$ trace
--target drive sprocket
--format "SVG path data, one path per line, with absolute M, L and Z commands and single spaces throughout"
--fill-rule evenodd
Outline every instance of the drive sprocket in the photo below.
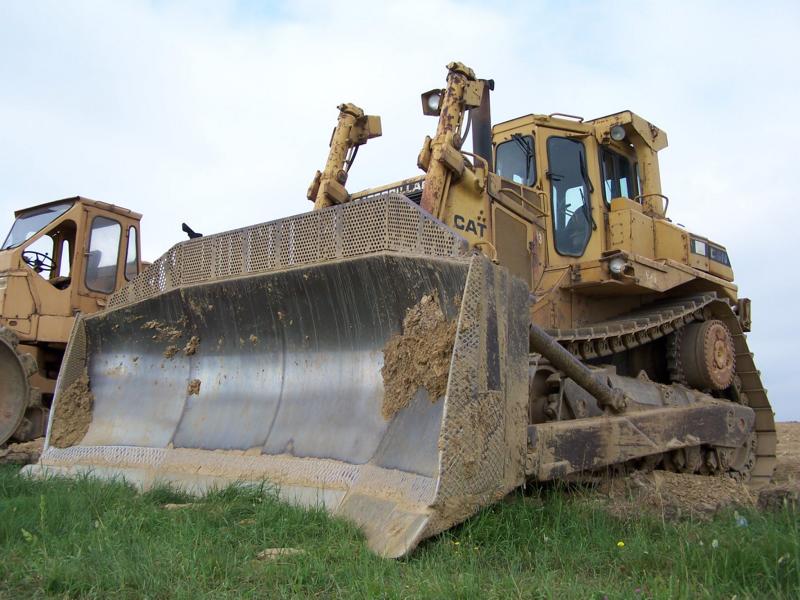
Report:
M 704 321 L 691 323 L 675 332 L 669 341 L 668 348 L 669 358 L 668 362 L 671 379 L 675 382 L 684 384 L 697 389 L 718 391 L 726 389 L 734 382 L 736 367 L 735 361 L 736 353 L 732 336 L 728 328 L 721 320 L 710 319 Z

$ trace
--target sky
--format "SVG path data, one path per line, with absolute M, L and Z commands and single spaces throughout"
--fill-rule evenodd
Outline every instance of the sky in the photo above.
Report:
M 457 59 L 496 83 L 492 98 L 493 121 L 498 122 L 524 114 L 562 112 L 593 118 L 629 108 L 668 132 L 670 147 L 660 153 L 663 192 L 670 197 L 670 218 L 728 247 L 741 295 L 752 298 L 754 325 L 749 338 L 779 420 L 800 419 L 794 351 L 800 331 L 795 303 L 800 297 L 800 278 L 792 264 L 797 236 L 795 142 L 799 135 L 796 110 L 800 103 L 800 2 L 510 1 L 485 2 L 434 0 L 320 2 L 233 0 L 0 1 L 0 231 L 9 230 L 15 209 L 79 194 L 142 212 L 143 258 L 153 260 L 183 237 L 181 221 L 206 234 L 226 230 L 311 210 L 304 193 L 316 169 L 322 169 L 339 102 L 352 102 L 382 117 L 383 135 L 361 149 L 347 186 L 352 191 L 419 174 L 415 160 L 425 135 L 433 134 L 436 120 L 421 115 L 419 93 L 443 85 L 446 64 Z

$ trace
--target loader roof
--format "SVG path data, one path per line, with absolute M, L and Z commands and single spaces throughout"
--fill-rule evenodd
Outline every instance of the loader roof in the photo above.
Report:
M 129 209 L 101 201 L 89 199 L 81 196 L 74 196 L 44 203 L 16 210 L 14 214 L 17 217 L 33 209 L 37 209 L 67 202 L 73 202 L 95 207 L 135 219 L 141 219 L 142 215 Z

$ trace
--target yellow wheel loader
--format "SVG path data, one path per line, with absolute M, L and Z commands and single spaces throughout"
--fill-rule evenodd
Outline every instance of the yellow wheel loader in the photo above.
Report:
M 391 558 L 406 555 L 422 540 L 464 520 L 526 482 L 577 477 L 613 469 L 653 469 L 730 476 L 763 486 L 774 470 L 776 439 L 772 412 L 744 336 L 750 326 L 750 302 L 739 296 L 726 248 L 671 222 L 660 184 L 657 153 L 668 145 L 665 132 L 629 111 L 589 121 L 563 114 L 524 116 L 491 126 L 489 96 L 493 84 L 460 63 L 451 63 L 446 87 L 422 94 L 423 113 L 438 116 L 437 133 L 425 141 L 417 162 L 425 175 L 350 195 L 345 184 L 358 147 L 381 133 L 380 121 L 352 104 L 342 104 L 325 169 L 315 175 L 307 194 L 315 209 L 309 213 L 179 243 L 111 297 L 105 311 L 76 320 L 57 388 L 48 444 L 33 473 L 120 475 L 144 488 L 163 481 L 197 492 L 232 482 L 269 481 L 287 501 L 317 506 L 358 523 L 374 551 Z M 473 153 L 462 149 L 468 130 L 473 132 Z
M 43 436 L 66 344 L 78 313 L 89 314 L 104 308 L 109 296 L 135 278 L 141 270 L 139 231 L 140 215 L 124 208 L 80 197 L 73 197 L 17 211 L 15 220 L 0 249 L 0 445 L 10 441 L 24 442 Z

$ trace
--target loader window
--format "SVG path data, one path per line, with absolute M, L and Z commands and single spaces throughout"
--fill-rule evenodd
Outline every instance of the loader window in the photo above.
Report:
M 55 263 L 55 240 L 50 234 L 46 234 L 25 246 L 21 256 L 22 260 L 37 273 L 46 278 L 50 278 L 53 274 Z
M 71 251 L 75 239 L 76 227 L 74 221 L 67 219 L 57 224 L 34 240 L 30 240 L 22 247 L 21 258 L 23 262 L 44 278 L 57 289 L 63 290 L 69 287 L 71 280 L 70 273 L 72 258 Z
M 601 151 L 600 161 L 601 165 L 603 182 L 603 193 L 604 199 L 607 204 L 614 198 L 621 197 L 633 198 L 636 194 L 629 160 L 625 157 L 613 151 L 603 148 Z
M 125 269 L 125 278 L 130 281 L 132 279 L 138 274 L 138 264 L 137 241 L 137 231 L 135 227 L 131 226 L 128 230 L 128 239 Z
M 3 250 L 18 246 L 23 243 L 67 211 L 72 206 L 72 202 L 67 202 L 29 210 L 18 216 L 13 225 L 1 248 Z
M 70 277 L 71 273 L 71 265 L 72 259 L 71 246 L 72 242 L 67 239 L 63 239 L 61 243 L 61 249 L 59 255 L 60 260 L 58 262 L 59 266 L 58 277 L 65 279 Z
M 534 153 L 534 140 L 532 136 L 523 136 L 519 134 L 514 134 L 511 140 L 498 144 L 496 152 L 496 171 L 497 175 L 521 185 L 532 186 L 536 180 L 536 171 Z
M 121 232 L 121 226 L 117 221 L 103 217 L 97 215 L 92 222 L 87 260 L 85 286 L 91 290 L 103 293 L 110 293 L 114 291 L 116 284 L 116 278 Z
M 586 173 L 585 150 L 583 144 L 577 140 L 554 136 L 549 138 L 547 144 L 549 168 L 548 175 L 551 182 L 551 197 L 555 247 L 559 254 L 570 256 L 582 256 L 591 236 L 592 229 L 596 227 L 592 217 L 590 201 L 590 185 Z
M 73 260 L 73 254 L 77 229 L 75 222 L 71 220 L 65 220 L 60 223 L 48 233 L 55 241 L 55 252 L 54 259 L 56 269 L 50 274 L 50 283 L 55 287 L 62 290 L 67 289 L 71 283 L 71 268 Z

